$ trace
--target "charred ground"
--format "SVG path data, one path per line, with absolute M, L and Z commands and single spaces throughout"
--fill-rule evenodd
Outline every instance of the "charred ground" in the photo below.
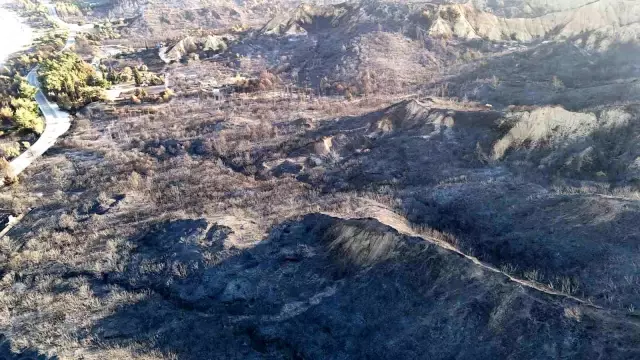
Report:
M 134 51 L 104 61 L 116 69 L 144 62 L 150 70 L 169 78 L 176 95 L 168 101 L 145 99 L 139 105 L 126 98 L 111 104 L 93 104 L 77 113 L 71 133 L 1 196 L 3 207 L 32 210 L 0 243 L 0 329 L 7 340 L 0 354 L 33 354 L 63 358 L 276 358 L 423 358 L 446 359 L 511 358 L 540 359 L 573 358 L 633 359 L 639 357 L 640 237 L 635 229 L 639 213 L 638 104 L 634 3 L 626 1 L 601 1 L 546 8 L 532 1 L 529 9 L 514 1 L 486 13 L 492 4 L 461 5 L 369 2 L 319 6 L 282 4 L 292 10 L 274 18 L 255 4 L 234 10 L 256 22 L 220 17 L 218 22 L 181 18 L 197 29 L 188 33 L 149 20 L 173 6 L 180 11 L 193 8 L 177 2 L 163 5 L 107 4 L 93 13 L 130 10 L 137 16 L 126 31 L 164 35 L 165 49 L 148 48 L 133 38 Z M 605 23 L 583 22 L 608 5 L 616 21 Z M 200 5 L 210 13 L 223 13 L 219 4 Z M 493 20 L 507 37 L 486 31 Z M 528 22 L 551 25 L 527 27 Z

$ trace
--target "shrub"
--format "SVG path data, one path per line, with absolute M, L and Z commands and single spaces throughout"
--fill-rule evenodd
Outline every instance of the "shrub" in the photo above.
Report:
M 18 93 L 21 98 L 29 99 L 33 99 L 38 91 L 37 88 L 31 85 L 21 78 L 20 80 Z
M 123 82 L 127 82 L 132 80 L 133 76 L 133 72 L 131 68 L 130 67 L 126 67 L 120 72 L 119 76 L 121 81 Z
M 353 96 L 350 90 L 346 90 L 344 96 L 346 100 L 351 101 L 353 100 Z
M 172 98 L 175 94 L 173 90 L 171 89 L 167 89 L 160 93 L 160 97 L 165 101 L 167 101 Z
M 565 87 L 565 86 L 562 80 L 558 78 L 558 77 L 554 75 L 552 79 L 552 84 L 555 89 L 561 89 Z
M 14 114 L 13 110 L 9 107 L 3 107 L 1 108 L 0 109 L 0 118 L 7 119 L 12 119 L 14 115 Z
M 158 76 L 154 74 L 149 74 L 147 81 L 148 81 L 149 85 L 151 85 L 155 86 L 164 84 L 164 80 Z
M 36 114 L 38 110 L 38 107 L 36 102 L 30 99 L 20 98 L 16 98 L 11 100 L 11 105 L 15 110 L 17 113 L 17 110 L 21 108 L 33 113 Z M 15 113 L 14 111 L 14 115 L 15 117 Z
M 9 161 L 3 157 L 0 156 L 0 185 L 11 185 L 17 183 L 17 177 L 13 173 Z
M 137 88 L 136 90 L 135 88 L 134 95 L 137 97 L 141 99 L 148 97 L 148 94 L 146 90 L 142 88 Z
M 136 85 L 138 86 L 142 85 L 143 79 L 142 81 L 142 76 L 140 72 L 137 68 L 133 68 L 133 77 Z
M 11 158 L 19 156 L 21 152 L 20 149 L 20 144 L 18 143 L 13 143 L 9 144 L 4 144 L 0 145 L 0 152 L 3 157 L 7 158 Z
M 0 156 L 0 176 L 2 176 L 6 175 L 7 170 L 9 169 L 10 165 L 9 161 L 4 157 L 2 156 Z
M 27 109 L 21 107 L 21 108 L 16 109 L 14 119 L 19 128 L 28 130 L 40 134 L 44 131 L 44 123 L 40 117 L 35 113 Z

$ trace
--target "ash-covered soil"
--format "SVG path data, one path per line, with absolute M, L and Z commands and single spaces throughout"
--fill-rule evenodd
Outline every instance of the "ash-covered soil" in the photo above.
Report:
M 469 3 L 370 1 L 310 5 L 293 2 L 105 2 L 95 8 L 92 16 L 112 13 L 127 18 L 120 42 L 140 49 L 105 60 L 112 70 L 143 63 L 169 81 L 175 95 L 165 99 L 95 103 L 75 114 L 72 131 L 15 183 L 0 192 L 0 207 L 27 214 L 0 242 L 0 358 L 126 359 L 640 359 L 640 232 L 640 177 L 637 3 L 625 0 L 573 1 L 475 1 Z M 166 43 L 162 48 L 139 44 L 143 37 Z

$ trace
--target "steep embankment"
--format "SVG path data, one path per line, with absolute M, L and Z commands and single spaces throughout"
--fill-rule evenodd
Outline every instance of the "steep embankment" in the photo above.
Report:
M 333 27 L 357 27 L 370 22 L 388 30 L 392 23 L 397 22 L 408 30 L 414 27 L 423 28 L 426 34 L 437 37 L 456 37 L 466 39 L 485 39 L 494 41 L 513 40 L 527 42 L 539 39 L 566 39 L 583 33 L 596 32 L 602 36 L 616 36 L 622 39 L 632 39 L 637 38 L 640 20 L 640 4 L 632 0 L 599 0 L 586 3 L 577 2 L 572 6 L 562 6 L 556 7 L 544 5 L 533 6 L 538 9 L 548 9 L 548 11 L 537 10 L 529 17 L 508 17 L 488 11 L 482 11 L 485 7 L 480 4 L 405 4 L 394 4 L 381 1 L 357 5 L 353 4 L 323 5 L 325 6 L 302 5 L 290 13 L 276 16 L 263 27 L 262 32 L 282 34 L 325 29 Z
M 299 4 L 299 0 L 281 0 L 273 1 L 253 0 L 240 3 L 236 1 L 226 0 L 172 0 L 168 1 L 152 0 L 147 1 L 127 0 L 122 0 L 120 6 L 115 6 L 110 10 L 111 14 L 121 14 L 136 18 L 129 28 L 128 36 L 138 39 L 145 39 L 151 41 L 163 41 L 169 38 L 184 36 L 186 30 L 217 30 L 234 27 L 241 29 L 252 26 L 261 26 L 269 18 L 288 11 Z
M 571 112 L 558 107 L 518 109 L 502 112 L 478 109 L 452 108 L 444 104 L 408 101 L 351 121 L 364 130 L 332 136 L 332 151 L 346 159 L 311 182 L 328 191 L 379 191 L 398 199 L 397 205 L 412 223 L 452 233 L 457 239 L 457 247 L 485 262 L 519 277 L 529 279 L 611 308 L 637 309 L 638 295 L 636 273 L 638 235 L 633 231 L 640 208 L 637 199 L 639 130 L 636 124 L 640 111 L 635 107 L 612 107 L 593 113 Z M 611 188 L 616 196 L 594 195 L 597 191 Z
M 587 32 L 598 32 L 604 35 L 610 35 L 614 32 L 619 36 L 629 39 L 637 38 L 640 19 L 640 2 L 629 0 L 599 0 L 577 8 L 547 14 L 530 18 L 503 18 L 491 13 L 480 11 L 469 5 L 448 5 L 431 7 L 424 10 L 424 16 L 430 20 L 429 33 L 433 36 L 454 36 L 467 39 L 480 38 L 492 40 L 514 40 L 527 42 L 538 39 L 548 39 L 569 38 Z
M 534 109 L 529 111 L 511 112 L 501 120 L 500 126 L 506 133 L 492 147 L 492 156 L 494 160 L 526 161 L 542 170 L 558 173 L 570 177 L 589 180 L 606 179 L 618 184 L 627 185 L 640 180 L 639 156 L 640 151 L 635 144 L 640 133 L 637 123 L 639 114 L 637 106 L 627 107 L 616 107 L 590 113 L 571 112 L 558 107 L 546 107 Z
M 196 54 L 201 53 L 214 53 L 221 52 L 227 49 L 229 38 L 225 38 L 213 35 L 201 37 L 187 36 L 176 41 L 161 50 L 162 52 L 162 57 L 165 62 L 172 61 L 179 61 L 186 55 L 194 53 Z
M 316 6 L 308 4 L 301 5 L 292 12 L 288 14 L 280 14 L 272 19 L 261 28 L 260 32 L 266 34 L 297 34 L 309 31 L 319 31 L 341 25 L 341 17 L 350 18 L 357 9 L 356 4 L 345 3 L 334 5 Z
M 564 0 L 560 1 L 554 0 L 503 0 L 499 1 L 491 0 L 472 0 L 472 3 L 479 9 L 492 12 L 498 16 L 511 18 L 534 17 L 545 15 L 551 13 L 575 9 L 594 2 L 594 0 Z M 457 3 L 467 3 L 467 0 L 458 0 Z

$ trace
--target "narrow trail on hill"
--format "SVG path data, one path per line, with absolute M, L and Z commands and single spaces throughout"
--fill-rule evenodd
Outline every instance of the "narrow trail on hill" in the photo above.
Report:
M 450 251 L 472 262 L 476 265 L 485 270 L 502 275 L 509 280 L 527 288 L 549 295 L 573 301 L 587 307 L 607 312 L 613 314 L 621 315 L 621 310 L 611 309 L 595 304 L 590 300 L 581 298 L 561 291 L 556 290 L 542 284 L 532 281 L 519 278 L 482 261 L 476 257 L 465 253 L 451 244 L 439 238 L 425 234 L 416 231 L 406 219 L 371 199 L 369 205 L 356 211 L 356 216 L 348 217 L 352 219 L 361 218 L 372 218 L 404 235 L 420 238 L 427 242 L 446 250 Z M 629 322 L 640 328 L 640 321 L 633 321 L 627 317 L 624 318 Z M 326 213 L 326 215 L 341 218 L 345 216 L 332 213 Z

